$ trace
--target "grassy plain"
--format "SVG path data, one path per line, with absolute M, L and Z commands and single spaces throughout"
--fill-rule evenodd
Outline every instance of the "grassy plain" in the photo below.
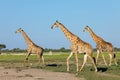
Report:
M 35 56 L 37 55 L 31 55 L 29 58 L 28 64 L 27 62 L 26 65 L 23 65 L 24 57 L 25 59 L 25 54 L 15 53 L 17 54 L 6 54 L 0 55 L 0 66 L 4 67 L 5 68 L 14 68 L 18 70 L 30 68 L 34 68 L 43 69 L 51 71 L 60 72 L 67 72 L 66 69 L 66 58 L 68 57 L 69 53 L 53 53 L 53 55 L 48 55 L 48 53 L 45 53 L 44 57 L 45 59 L 45 66 L 41 64 L 41 66 L 38 62 L 38 57 Z M 90 60 L 91 59 L 88 59 L 86 64 L 85 67 L 84 67 L 82 72 L 80 72 L 76 73 L 75 57 L 74 54 L 70 60 L 70 71 L 69 73 L 77 75 L 75 76 L 77 77 L 81 77 L 86 79 L 87 80 L 120 80 L 120 53 L 117 53 L 117 56 L 118 66 L 114 65 L 114 64 L 111 66 L 105 66 L 102 60 L 100 55 L 99 57 L 98 64 L 97 66 L 99 71 L 98 72 L 94 72 L 94 68 Z M 83 54 L 79 54 L 79 66 L 81 66 L 83 61 L 83 56 L 84 56 Z M 107 53 L 104 54 L 107 61 L 108 64 L 109 62 L 109 57 Z M 94 53 L 94 56 L 96 56 L 96 53 Z

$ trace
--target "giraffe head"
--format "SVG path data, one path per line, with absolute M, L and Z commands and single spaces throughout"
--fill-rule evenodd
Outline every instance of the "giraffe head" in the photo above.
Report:
M 15 33 L 19 33 L 23 31 L 20 27 L 16 32 L 15 30 Z
M 89 27 L 89 26 L 86 26 L 83 30 L 84 33 L 87 29 L 88 32 L 90 28 Z
M 58 27 L 59 23 L 60 24 L 56 19 L 56 22 L 52 25 L 51 29 Z

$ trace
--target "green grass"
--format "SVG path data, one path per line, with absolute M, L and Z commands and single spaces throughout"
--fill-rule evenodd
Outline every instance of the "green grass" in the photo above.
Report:
M 66 58 L 70 55 L 67 53 L 53 53 L 53 55 L 44 55 L 45 61 L 45 65 L 47 66 L 40 65 L 38 62 L 38 57 L 36 55 L 32 55 L 29 57 L 29 61 L 24 67 L 23 63 L 25 56 L 26 55 L 0 55 L 0 66 L 2 66 L 6 68 L 16 68 L 18 70 L 25 69 L 29 67 L 34 68 L 43 69 L 51 71 L 60 72 L 67 72 L 66 69 Z M 99 72 L 94 72 L 94 68 L 90 60 L 91 59 L 88 59 L 86 64 L 85 67 L 84 67 L 82 72 L 80 72 L 76 73 L 75 57 L 74 54 L 70 60 L 70 72 L 68 73 L 74 74 L 78 77 L 82 77 L 86 79 L 87 80 L 114 80 L 112 79 L 116 80 L 120 80 L 120 53 L 117 53 L 117 56 L 118 66 L 115 66 L 114 64 L 111 66 L 105 66 L 102 60 L 100 55 L 99 57 L 98 64 L 97 66 L 99 70 Z M 79 54 L 79 65 L 82 65 L 83 59 L 84 54 L 83 56 L 83 54 Z M 109 58 L 108 54 L 105 53 L 104 56 L 105 54 L 105 58 L 107 61 L 108 64 L 109 62 Z M 96 54 L 93 55 L 96 56 Z M 32 62 L 32 66 L 31 64 Z

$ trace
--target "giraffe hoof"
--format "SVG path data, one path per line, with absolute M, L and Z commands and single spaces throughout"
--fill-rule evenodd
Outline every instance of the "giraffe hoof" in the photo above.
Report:
M 107 62 L 105 65 L 108 66 Z
M 95 70 L 95 72 L 98 72 L 98 70 Z
M 74 75 L 78 76 L 78 72 Z
M 31 66 L 34 64 L 30 63 Z
M 82 71 L 80 68 L 80 73 Z
M 108 65 L 111 66 L 111 64 Z
M 68 72 L 69 72 L 68 68 L 67 71 Z
M 118 66 L 117 62 L 115 65 Z
M 76 70 L 76 72 L 79 72 L 79 70 Z

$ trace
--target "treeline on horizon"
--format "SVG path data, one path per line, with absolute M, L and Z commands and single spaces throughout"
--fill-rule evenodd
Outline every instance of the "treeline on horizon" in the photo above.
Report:
M 0 53 L 25 53 L 26 51 L 26 49 L 15 48 L 13 49 L 8 50 L 10 49 L 2 49 L 1 48 Z M 49 51 L 54 52 L 70 52 L 71 50 L 70 49 L 66 49 L 63 47 L 59 49 L 52 49 L 46 48 L 45 47 L 44 52 L 51 52 Z M 120 48 L 114 48 L 115 53 L 116 52 L 119 52 L 120 50 Z M 93 52 L 96 52 L 98 50 L 95 48 L 93 48 Z
M 11 49 L 6 49 L 6 45 L 4 44 L 0 44 L 0 53 L 25 53 L 26 51 L 26 49 L 15 48 Z M 70 52 L 72 50 L 68 49 L 67 49 L 63 47 L 62 47 L 58 49 L 52 49 L 46 48 L 45 47 L 44 52 L 51 52 L 49 51 L 54 52 Z M 115 47 L 114 50 L 115 52 L 119 52 L 120 50 L 120 48 Z M 98 50 L 95 48 L 93 48 L 93 52 L 96 52 Z

